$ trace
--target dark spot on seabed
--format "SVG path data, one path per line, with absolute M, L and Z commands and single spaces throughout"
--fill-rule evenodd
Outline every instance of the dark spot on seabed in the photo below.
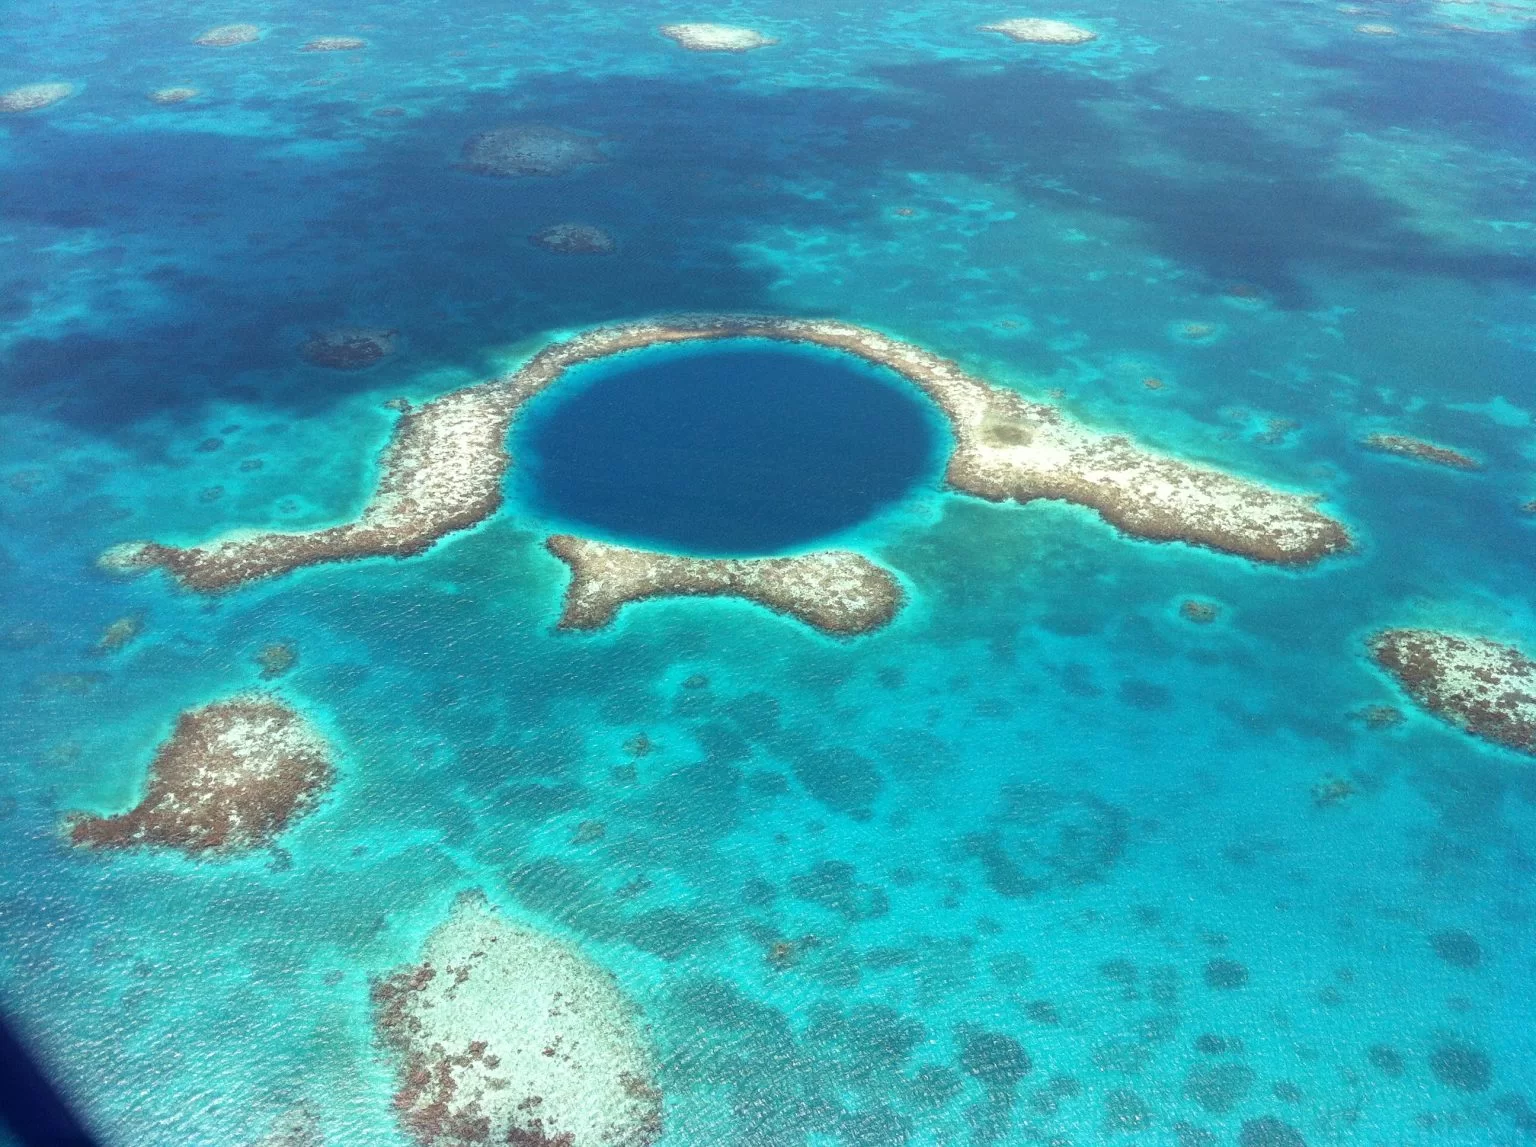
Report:
M 1237 1062 L 1223 1062 L 1199 1067 L 1190 1072 L 1184 1083 L 1183 1093 L 1210 1113 L 1223 1114 L 1232 1110 L 1248 1095 L 1257 1077 L 1253 1070 Z
M 1492 1067 L 1490 1059 L 1484 1052 L 1472 1045 L 1461 1041 L 1450 1041 L 1437 1046 L 1430 1056 L 1430 1068 L 1437 1079 L 1446 1086 L 1464 1092 L 1480 1092 L 1488 1089 L 1492 1080 Z
M 1129 837 L 1128 816 L 1120 809 L 1089 793 L 1066 794 L 1038 784 L 1006 784 L 1002 790 L 1002 809 L 991 820 L 988 830 L 965 837 L 964 848 L 981 862 L 987 883 L 995 892 L 1008 897 L 1033 896 L 1053 887 L 1073 887 L 1104 880 L 1123 854 Z
M 1296 1128 L 1272 1116 L 1244 1121 L 1239 1134 L 1239 1147 L 1306 1147 L 1306 1140 Z
M 960 1033 L 960 1064 L 963 1070 L 990 1090 L 1009 1092 L 1032 1070 L 1032 1060 L 1019 1042 L 1008 1035 L 976 1029 L 963 1029 Z
M 1481 962 L 1482 954 L 1480 946 L 1472 936 L 1459 929 L 1447 929 L 1433 933 L 1430 937 L 1430 944 L 1437 956 L 1447 963 L 1460 968 L 1469 969 L 1476 968 Z
M 1242 964 L 1230 959 L 1219 958 L 1210 960 L 1205 966 L 1203 974 L 1205 982 L 1211 988 L 1221 990 L 1232 990 L 1240 988 L 1247 984 L 1249 977 L 1248 969 Z

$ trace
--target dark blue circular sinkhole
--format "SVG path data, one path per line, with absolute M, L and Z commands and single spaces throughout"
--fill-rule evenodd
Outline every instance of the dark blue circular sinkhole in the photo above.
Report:
M 938 477 L 949 435 L 939 413 L 915 387 L 894 372 L 842 352 L 754 338 L 642 348 L 575 368 L 529 406 L 517 425 L 513 447 L 522 502 L 568 531 L 681 553 L 717 556 L 765 555 L 790 551 L 856 526 Z

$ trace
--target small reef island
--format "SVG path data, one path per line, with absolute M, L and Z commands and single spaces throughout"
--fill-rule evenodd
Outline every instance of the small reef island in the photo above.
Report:
M 1014 18 L 982 26 L 982 31 L 997 32 L 1017 42 L 1056 45 L 1079 45 L 1097 39 L 1097 32 L 1061 20 L 1038 18 Z
M 1368 449 L 1445 467 L 1470 471 L 1482 469 L 1482 464 L 1474 458 L 1453 449 L 1410 436 L 1382 433 L 1373 433 L 1361 440 L 1361 445 Z
M 904 594 L 891 574 L 863 556 L 849 551 L 824 551 L 784 558 L 720 559 L 678 557 L 588 540 L 568 535 L 555 535 L 546 540 L 546 548 L 573 571 L 558 628 L 578 630 L 603 628 L 625 603 L 666 596 L 732 596 L 744 598 L 798 619 L 826 633 L 843 636 L 868 632 L 888 622 L 900 607 Z
M 752 28 L 714 23 L 682 23 L 661 26 L 660 32 L 688 50 L 703 52 L 742 52 L 778 43 L 777 39 L 766 36 Z
M 0 93 L 0 113 L 18 113 L 42 109 L 63 100 L 73 93 L 73 86 L 66 83 L 37 83 L 22 86 Z
M 455 1143 L 521 1144 L 527 1147 L 645 1147 L 661 1135 L 662 1095 L 655 1083 L 655 1063 L 637 1011 L 608 972 L 571 944 L 508 921 L 479 892 L 460 896 L 447 920 L 428 936 L 419 962 L 375 982 L 371 991 L 377 1036 L 397 1056 L 398 1089 L 393 1102 L 406 1131 L 425 1147 Z
M 163 846 L 195 856 L 204 853 L 227 854 L 269 845 L 293 820 L 310 810 L 335 780 L 327 741 L 300 713 L 271 694 L 251 692 L 181 713 L 172 735 L 156 752 L 143 798 L 129 811 L 111 816 L 75 814 L 65 822 L 69 838 L 74 845 L 97 848 Z
M 1479 738 L 1527 754 L 1536 755 L 1536 663 L 1514 647 L 1490 640 L 1425 629 L 1384 630 L 1369 641 L 1369 650 L 1375 662 L 1393 676 L 1418 705 Z
M 544 347 L 510 375 L 443 396 L 404 414 L 381 459 L 378 486 L 357 521 L 306 532 L 237 532 L 189 548 L 137 541 L 116 546 L 101 557 L 103 568 L 128 574 L 160 567 L 190 589 L 209 593 L 329 560 L 420 554 L 439 539 L 483 521 L 501 505 L 501 481 L 512 461 L 505 439 L 520 407 L 575 366 L 642 347 L 708 340 L 754 338 L 813 344 L 891 368 L 926 394 L 947 418 L 956 441 L 945 474 L 951 489 L 993 501 L 1062 500 L 1089 508 L 1129 536 L 1154 541 L 1180 541 L 1273 565 L 1301 567 L 1352 547 L 1346 527 L 1318 509 L 1312 496 L 1281 491 L 1216 469 L 1191 464 L 1073 422 L 1057 409 L 980 380 L 937 354 L 865 328 L 837 321 L 755 316 L 684 316 L 596 328 Z M 635 576 L 633 559 L 593 550 L 576 551 L 562 541 L 560 555 L 576 569 L 581 604 L 566 613 L 570 626 L 603 614 L 598 605 L 613 591 L 581 573 L 613 566 L 638 597 L 674 593 L 767 592 L 770 585 L 788 587 L 772 606 L 800 618 L 811 614 L 801 579 L 817 569 L 824 600 L 846 602 L 848 622 L 815 621 L 832 632 L 853 633 L 883 622 L 887 614 L 862 567 L 822 555 L 793 569 L 749 574 L 749 563 L 646 555 L 655 575 Z

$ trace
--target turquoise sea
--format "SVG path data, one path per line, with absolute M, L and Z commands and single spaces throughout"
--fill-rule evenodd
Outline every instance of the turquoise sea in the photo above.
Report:
M 0 741 L 0 1000 L 106 1144 L 254 1145 L 295 1108 L 311 1111 L 326 1145 L 406 1145 L 391 1106 L 395 1067 L 371 1031 L 369 979 L 411 962 L 460 891 L 479 887 L 511 917 L 570 939 L 612 972 L 643 1011 L 662 1062 L 666 1147 L 1499 1145 L 1536 1141 L 1536 766 L 1421 713 L 1365 657 L 1364 638 L 1389 624 L 1444 627 L 1535 649 L 1536 464 L 1536 4 L 1402 0 L 1356 7 L 1304 0 L 1121 0 L 1048 10 L 975 1 L 761 0 L 705 9 L 662 3 L 13 0 L 0 27 L 0 85 L 71 83 L 62 103 L 0 118 L 0 668 L 6 683 Z M 742 601 L 681 599 L 634 604 L 596 635 L 555 632 L 566 575 L 515 469 L 501 513 L 417 558 L 322 566 L 210 598 L 98 570 L 97 554 L 130 538 L 192 544 L 232 527 L 317 526 L 351 517 L 366 500 L 397 395 L 416 402 L 507 370 L 560 333 L 678 310 L 834 316 L 922 345 L 1089 424 L 1281 487 L 1318 492 L 1356 536 L 1356 552 L 1292 573 L 1181 545 L 1135 542 L 1073 505 L 994 505 L 945 491 L 931 469 L 908 497 L 834 537 L 895 571 L 909 600 L 880 633 L 841 641 Z M 299 661 L 275 686 L 334 741 L 338 786 L 270 850 L 224 860 L 71 850 L 58 829 L 68 811 L 127 809 L 180 711 L 262 684 L 256 655 L 290 641 Z M 605 160 L 558 176 L 485 177 L 458 167 L 466 138 L 508 122 L 551 125 L 598 140 Z M 325 371 L 298 354 L 308 332 L 349 325 L 395 329 L 399 352 L 367 371 Z M 679 19 L 744 23 L 779 42 L 741 55 L 684 52 L 656 29 Z M 1376 430 L 1431 438 L 1485 463 L 1465 474 L 1362 450 Z M 977 26 L 1017 15 L 1069 19 L 1099 33 L 1078 47 L 1019 44 Z M 528 237 L 562 221 L 603 228 L 611 255 L 557 255 Z M 192 42 L 209 26 L 259 24 L 258 41 L 220 50 Z M 93 647 L 124 616 L 144 628 L 116 652 Z M 355 52 L 300 51 L 333 34 L 366 39 Z M 174 85 L 202 94 L 162 107 L 145 93 Z M 1219 607 L 1209 625 L 1180 616 L 1190 598 Z M 1375 704 L 1404 712 L 1388 729 L 1361 718 Z

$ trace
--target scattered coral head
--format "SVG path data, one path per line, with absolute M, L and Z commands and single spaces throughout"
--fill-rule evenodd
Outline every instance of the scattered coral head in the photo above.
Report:
M 254 42 L 260 38 L 262 32 L 255 24 L 239 23 L 212 28 L 198 36 L 195 41 L 199 45 L 211 47 L 229 47 Z
M 1097 32 L 1062 20 L 1035 18 L 1018 18 L 1005 20 L 983 26 L 982 30 L 1000 33 L 1017 42 L 1058 45 L 1078 45 L 1097 39 Z
M 302 357 L 312 364 L 333 369 L 353 370 L 366 368 L 393 354 L 396 349 L 397 331 L 393 329 L 359 328 L 340 328 L 311 334 L 299 349 Z
M 558 176 L 570 173 L 580 167 L 605 161 L 599 139 L 545 124 L 523 124 L 499 127 L 479 133 L 465 142 L 462 153 L 464 168 L 474 173 L 495 176 Z
M 73 93 L 73 86 L 66 83 L 38 83 L 20 86 L 0 94 L 0 112 L 17 113 L 41 109 L 61 101 Z
M 688 50 L 706 52 L 742 52 L 778 43 L 777 39 L 766 36 L 752 28 L 712 23 L 684 23 L 661 26 L 660 32 Z

